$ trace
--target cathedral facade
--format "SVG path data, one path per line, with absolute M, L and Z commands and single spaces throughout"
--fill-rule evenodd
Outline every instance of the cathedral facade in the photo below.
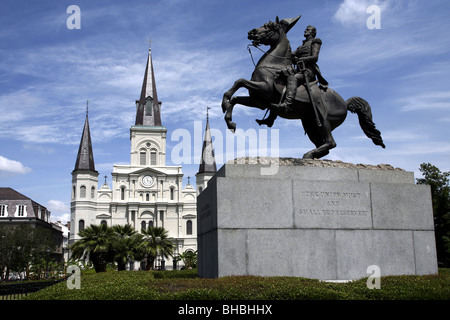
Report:
M 157 96 L 151 51 L 149 52 L 140 98 L 136 102 L 136 122 L 130 129 L 131 148 L 129 165 L 114 165 L 112 171 L 112 187 L 108 185 L 105 175 L 105 183 L 99 187 L 98 173 L 95 169 L 94 157 L 87 113 L 72 179 L 70 244 L 79 239 L 79 231 L 91 225 L 105 224 L 109 226 L 130 224 L 138 233 L 149 226 L 164 227 L 174 245 L 174 255 L 197 250 L 197 229 L 196 197 L 206 186 L 207 182 L 215 172 L 216 168 L 209 130 L 209 121 L 207 120 L 201 163 L 196 178 L 196 188 L 189 183 L 183 188 L 182 182 L 183 174 L 181 166 L 166 166 L 166 139 L 167 129 L 161 124 L 161 104 Z M 129 265 L 131 269 L 139 268 L 138 262 Z M 167 268 L 172 267 L 172 260 L 165 261 Z

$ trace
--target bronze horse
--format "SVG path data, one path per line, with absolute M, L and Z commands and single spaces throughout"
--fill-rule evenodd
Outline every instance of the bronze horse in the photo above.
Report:
M 234 105 L 239 104 L 264 110 L 269 108 L 273 120 L 277 115 L 287 119 L 300 119 L 307 135 L 314 144 L 316 148 L 303 155 L 303 159 L 309 159 L 320 158 L 328 154 L 330 149 L 334 148 L 336 144 L 331 132 L 345 121 L 348 110 L 358 115 L 360 125 L 365 134 L 376 144 L 385 148 L 381 135 L 373 123 L 370 105 L 363 99 L 359 97 L 352 97 L 346 101 L 336 92 L 329 88 L 320 90 L 316 82 L 311 85 L 315 92 L 320 91 L 320 101 L 322 102 L 324 111 L 318 114 L 314 110 L 310 100 L 305 98 L 305 85 L 300 85 L 297 91 L 294 107 L 290 110 L 277 109 L 272 107 L 280 103 L 286 83 L 286 78 L 281 75 L 279 71 L 283 70 L 292 64 L 290 43 L 286 35 L 291 28 L 297 23 L 300 17 L 280 20 L 277 16 L 275 23 L 271 21 L 259 28 L 249 31 L 248 39 L 253 41 L 253 45 L 257 46 L 261 44 L 270 46 L 269 50 L 263 55 L 256 65 L 250 81 L 245 79 L 240 79 L 223 95 L 222 106 L 228 128 L 234 132 L 237 126 L 232 120 L 232 113 Z M 250 96 L 233 96 L 236 91 L 244 86 L 248 91 Z M 261 120 L 256 120 L 261 124 Z

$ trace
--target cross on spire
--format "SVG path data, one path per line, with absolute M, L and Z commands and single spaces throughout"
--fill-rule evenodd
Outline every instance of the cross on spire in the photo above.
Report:
M 87 149 L 87 145 L 84 145 L 82 149 L 81 154 L 82 158 L 81 161 L 87 161 L 88 153 Z

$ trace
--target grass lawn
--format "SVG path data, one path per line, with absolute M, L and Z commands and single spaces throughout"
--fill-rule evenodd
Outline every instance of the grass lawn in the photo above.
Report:
M 439 269 L 439 275 L 421 276 L 393 276 L 381 277 L 381 289 L 368 289 L 366 285 L 367 278 L 347 283 L 331 283 L 310 279 L 290 277 L 275 277 L 233 276 L 216 279 L 202 279 L 197 277 L 196 269 L 180 271 L 111 271 L 104 273 L 83 273 L 81 277 L 81 289 L 68 289 L 66 283 L 62 282 L 26 296 L 26 300 L 450 300 L 450 269 Z

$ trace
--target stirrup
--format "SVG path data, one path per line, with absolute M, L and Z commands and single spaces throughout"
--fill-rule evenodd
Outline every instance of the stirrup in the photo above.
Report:
M 267 125 L 268 127 L 272 127 L 273 123 L 274 123 L 274 119 L 272 120 L 268 118 L 264 119 L 261 120 L 257 119 L 255 121 L 260 125 Z
M 288 112 L 292 110 L 293 108 L 293 103 L 288 103 L 287 105 L 286 101 L 281 102 L 283 103 L 277 104 L 273 104 L 271 105 L 274 109 L 278 111 L 279 110 L 283 110 L 284 112 Z

